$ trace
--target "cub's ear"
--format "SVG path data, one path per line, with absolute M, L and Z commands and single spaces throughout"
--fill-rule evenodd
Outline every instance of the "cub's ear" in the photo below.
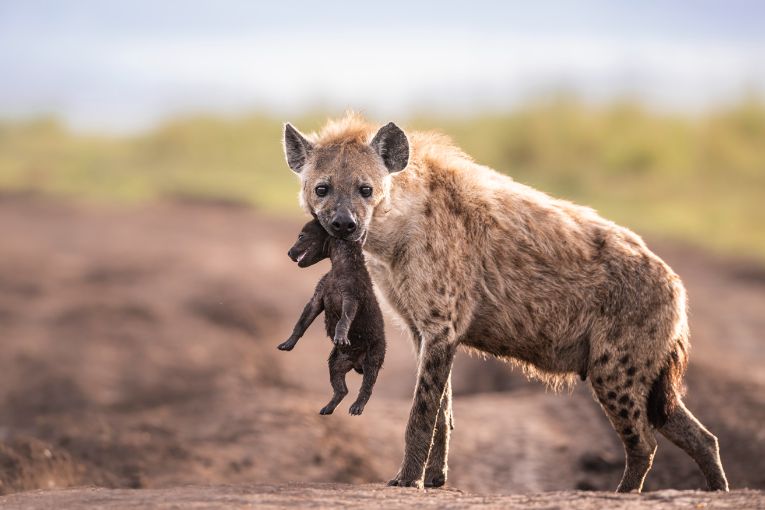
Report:
M 392 122 L 390 122 L 378 131 L 370 143 L 370 145 L 382 159 L 386 167 L 391 174 L 402 170 L 407 166 L 409 157 L 409 147 L 408 140 L 404 132 Z
M 286 159 L 289 166 L 295 173 L 300 173 L 307 160 L 308 156 L 313 148 L 313 145 L 297 130 L 291 124 L 286 123 L 284 127 L 284 135 L 283 142 Z

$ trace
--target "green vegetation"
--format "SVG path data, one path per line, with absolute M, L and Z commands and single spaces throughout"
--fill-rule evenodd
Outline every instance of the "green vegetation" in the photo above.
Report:
M 652 113 L 630 102 L 602 107 L 586 106 L 572 100 L 563 99 L 531 105 L 517 112 L 468 118 L 415 118 L 406 124 L 410 127 L 441 130 L 451 135 L 475 159 L 552 194 L 595 207 L 606 216 L 642 232 L 684 239 L 721 251 L 765 258 L 765 106 L 754 99 L 698 117 Z M 52 119 L 0 124 L 0 189 L 39 192 L 96 201 L 139 202 L 174 197 L 222 200 L 248 203 L 264 209 L 296 214 L 297 181 L 283 162 L 280 143 L 281 120 L 265 116 L 251 116 L 239 119 L 191 118 L 174 121 L 144 135 L 128 137 L 88 136 L 69 132 Z M 323 114 L 292 121 L 306 131 L 319 127 Z

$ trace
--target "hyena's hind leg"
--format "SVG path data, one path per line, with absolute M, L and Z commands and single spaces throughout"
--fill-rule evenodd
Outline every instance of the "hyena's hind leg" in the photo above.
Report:
M 672 412 L 668 415 L 666 423 L 658 429 L 664 436 L 691 456 L 698 465 L 706 479 L 709 490 L 728 491 L 728 483 L 721 462 L 717 438 L 702 425 L 685 406 L 678 396 L 677 402 Z
M 618 358 L 611 354 L 603 354 L 595 363 L 590 372 L 592 386 L 596 396 L 624 445 L 626 456 L 625 471 L 616 492 L 641 491 L 646 476 L 651 467 L 657 446 L 652 427 L 648 419 L 646 396 L 649 390 L 649 379 L 637 373 L 637 368 L 629 354 L 620 354 Z
M 342 353 L 335 346 L 331 353 L 328 361 L 330 376 L 330 380 L 334 393 L 332 398 L 328 404 L 320 410 L 320 414 L 325 415 L 332 414 L 334 410 L 347 394 L 348 390 L 345 379 L 346 375 L 353 367 L 353 362 L 349 357 Z

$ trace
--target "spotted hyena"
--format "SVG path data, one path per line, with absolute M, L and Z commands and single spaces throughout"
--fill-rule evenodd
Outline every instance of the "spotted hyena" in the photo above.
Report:
M 553 198 L 476 163 L 442 135 L 414 132 L 406 134 L 392 123 L 377 129 L 355 114 L 328 123 L 319 133 L 304 136 L 287 123 L 283 136 L 288 166 L 301 177 L 300 203 L 335 237 L 366 240 L 367 262 L 376 285 L 410 329 L 418 351 L 418 372 L 413 402 L 406 431 L 404 460 L 391 486 L 440 486 L 446 482 L 449 434 L 452 427 L 451 366 L 458 345 L 477 350 L 520 364 L 552 386 L 559 386 L 578 376 L 589 381 L 595 396 L 624 444 L 627 464 L 618 491 L 640 491 L 656 450 L 655 428 L 690 455 L 704 472 L 710 490 L 728 490 L 716 439 L 682 404 L 681 386 L 689 348 L 685 290 L 678 276 L 632 232 L 598 216 L 593 210 Z

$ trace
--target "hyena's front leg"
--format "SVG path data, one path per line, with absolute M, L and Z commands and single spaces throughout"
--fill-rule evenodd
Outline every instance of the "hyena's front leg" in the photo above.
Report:
M 447 479 L 448 463 L 448 451 L 451 431 L 453 430 L 452 394 L 451 381 L 451 372 L 448 377 L 446 387 L 443 395 L 434 433 L 433 441 L 427 463 L 424 482 L 424 487 L 440 487 L 444 485 Z
M 451 432 L 454 428 L 453 422 L 451 372 L 450 371 L 439 411 L 433 438 L 433 443 L 429 452 L 424 482 L 424 487 L 440 487 L 444 485 L 447 479 L 448 463 L 448 451 Z M 409 326 L 416 352 L 419 354 L 423 335 L 410 319 Z
M 417 382 L 414 399 L 406 431 L 404 460 L 397 476 L 389 482 L 389 485 L 423 488 L 425 469 L 432 443 L 441 402 L 445 392 L 456 348 L 456 336 L 452 326 L 446 326 L 439 332 L 434 334 L 425 332 L 419 358 Z

